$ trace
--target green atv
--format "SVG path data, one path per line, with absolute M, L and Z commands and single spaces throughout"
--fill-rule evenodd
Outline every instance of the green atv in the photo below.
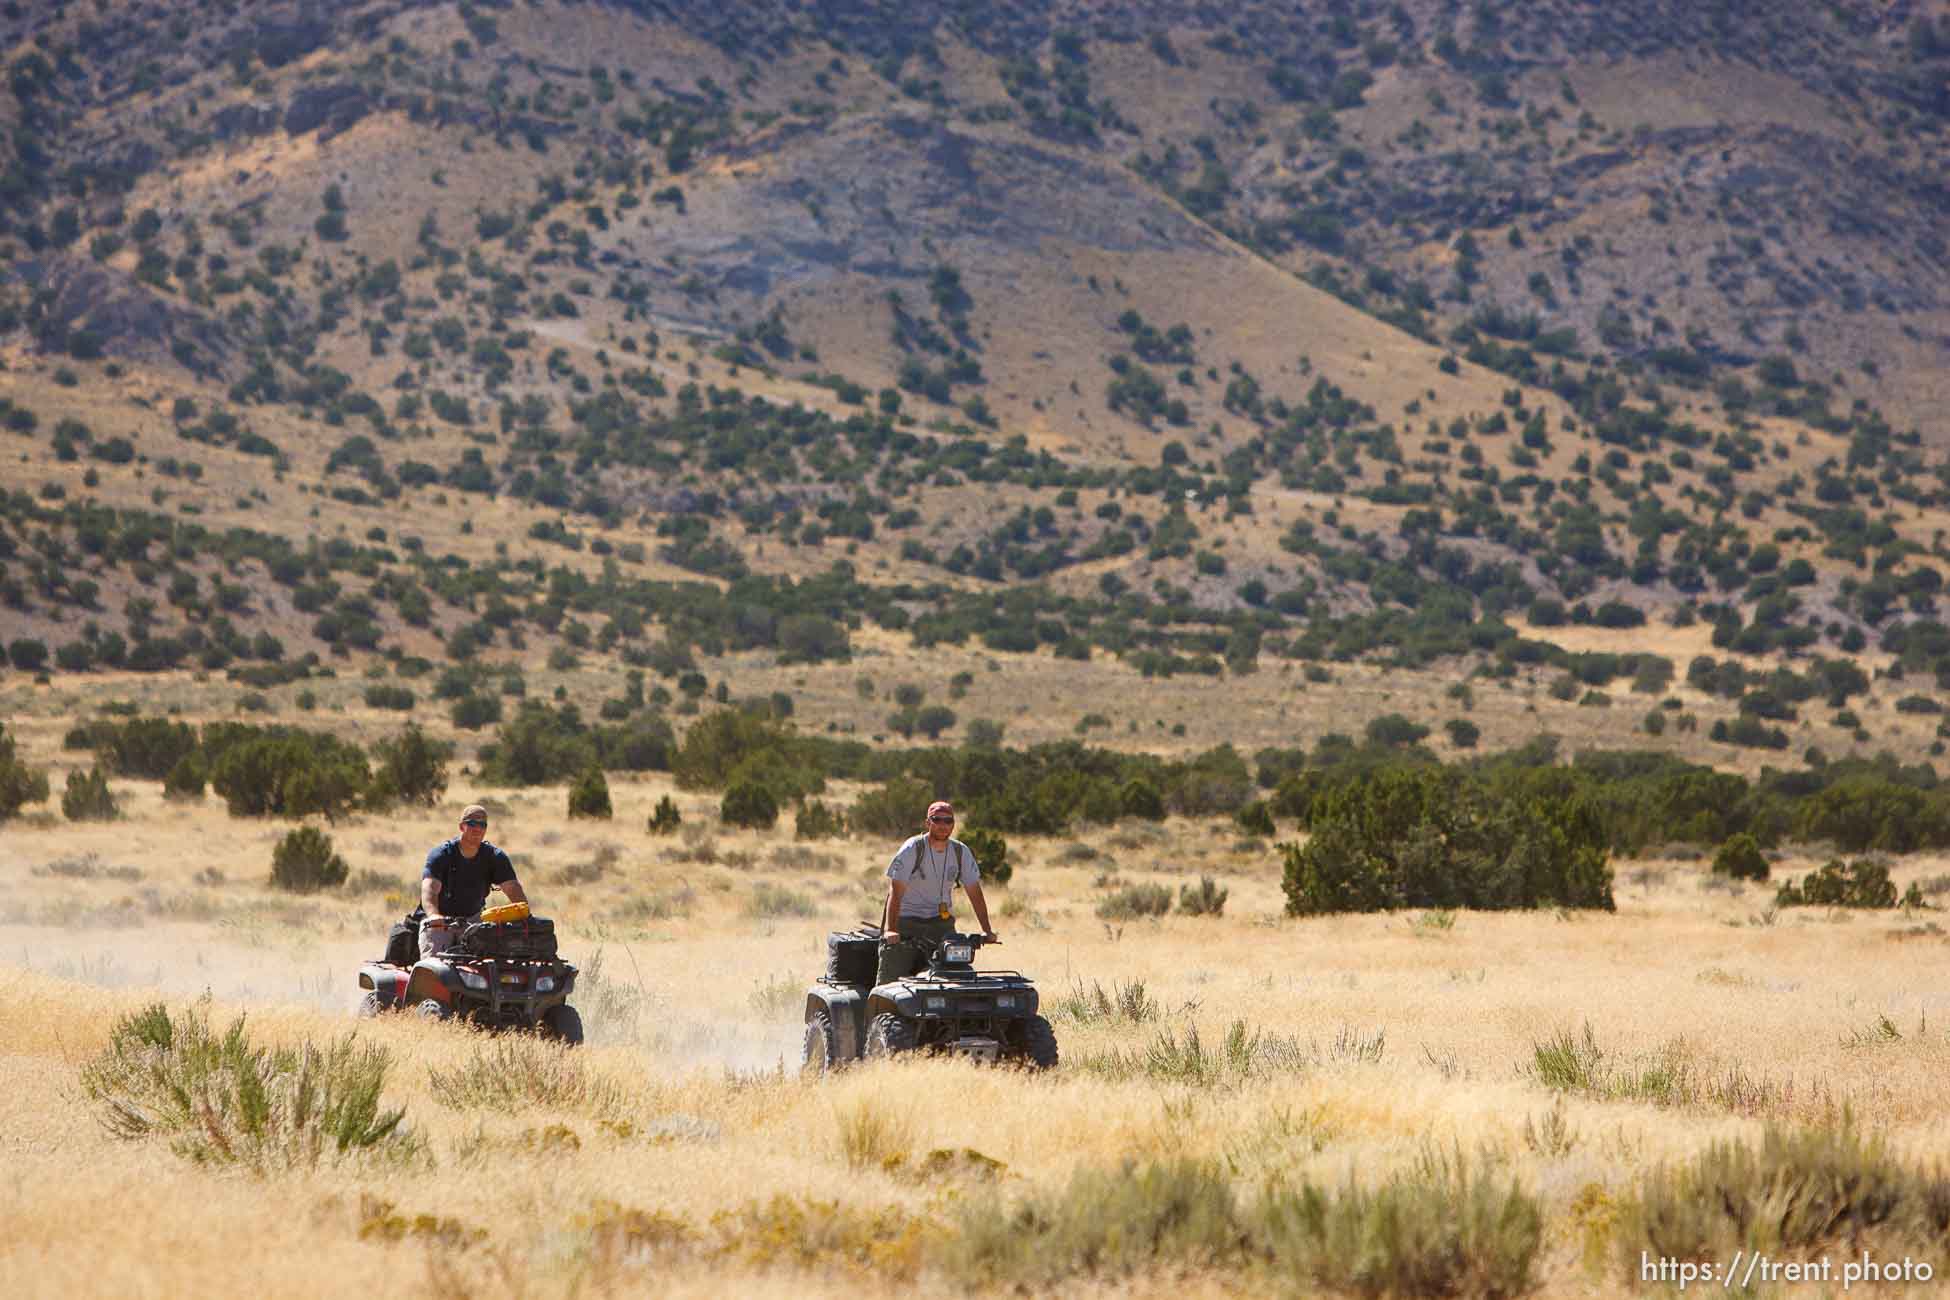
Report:
M 813 1074 L 838 1069 L 857 1060 L 925 1052 L 950 1054 L 987 1062 L 1009 1061 L 1044 1070 L 1058 1065 L 1058 1047 L 1052 1024 L 1038 1013 L 1039 996 L 1032 982 L 1018 971 L 974 969 L 973 954 L 988 941 L 979 935 L 949 934 L 932 948 L 926 971 L 876 986 L 874 982 L 881 943 L 880 928 L 869 925 L 855 931 L 829 934 L 827 972 L 810 987 L 806 998 L 802 1069 Z

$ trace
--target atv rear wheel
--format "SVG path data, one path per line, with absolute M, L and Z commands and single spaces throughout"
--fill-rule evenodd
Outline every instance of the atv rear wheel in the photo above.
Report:
M 904 1054 L 913 1050 L 916 1044 L 916 1033 L 914 1024 L 893 1013 L 884 1012 L 874 1017 L 868 1030 L 865 1046 L 865 1056 L 869 1058 L 884 1058 Z
M 374 1018 L 391 1008 L 392 1003 L 376 990 L 368 990 L 361 996 L 354 1009 L 354 1014 L 359 1018 Z
M 543 1036 L 571 1046 L 580 1045 L 584 1039 L 583 1025 L 578 1011 L 570 1005 L 559 1004 L 545 1011 L 541 1017 L 539 1026 Z
M 815 1012 L 805 1023 L 802 1050 L 802 1074 L 820 1075 L 839 1068 L 835 1030 L 830 1016 L 824 1009 Z
M 1025 1058 L 1036 1069 L 1051 1069 L 1057 1065 L 1059 1057 L 1057 1041 L 1051 1023 L 1044 1017 L 1037 1015 L 1029 1019 L 1023 1026 L 1022 1041 Z
M 435 999 L 427 998 L 415 1004 L 415 1013 L 422 1019 L 434 1022 L 442 1022 L 452 1017 L 452 1011 L 448 1006 Z

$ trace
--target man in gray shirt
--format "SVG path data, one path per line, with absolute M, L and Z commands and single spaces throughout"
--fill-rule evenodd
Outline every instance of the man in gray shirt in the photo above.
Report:
M 976 859 L 966 845 L 950 836 L 956 819 L 952 805 L 944 800 L 931 803 L 927 811 L 927 833 L 909 838 L 894 854 L 887 873 L 889 885 L 876 983 L 883 983 L 906 976 L 921 967 L 940 939 L 953 931 L 952 891 L 959 882 L 987 939 L 996 939 L 989 922 Z

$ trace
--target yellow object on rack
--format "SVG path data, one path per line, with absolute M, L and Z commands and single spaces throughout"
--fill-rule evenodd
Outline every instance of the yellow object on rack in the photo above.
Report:
M 501 923 L 528 920 L 530 916 L 530 908 L 527 901 L 507 904 L 486 910 L 481 915 L 482 921 L 490 923 Z

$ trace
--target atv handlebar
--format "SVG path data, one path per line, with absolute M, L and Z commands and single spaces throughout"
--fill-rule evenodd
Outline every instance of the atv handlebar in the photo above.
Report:
M 997 936 L 992 937 L 979 932 L 968 934 L 952 932 L 926 947 L 931 951 L 938 949 L 941 944 L 953 942 L 964 942 L 974 948 L 1001 944 L 1002 940 Z M 878 924 L 866 924 L 862 928 L 873 933 L 885 944 L 887 932 Z M 920 946 L 920 942 L 903 935 L 897 942 Z

